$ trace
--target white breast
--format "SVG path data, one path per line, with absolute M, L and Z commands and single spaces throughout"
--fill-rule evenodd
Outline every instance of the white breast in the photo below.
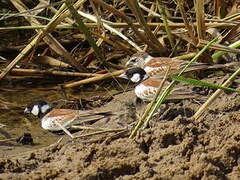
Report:
M 63 127 L 68 128 L 69 128 L 70 124 L 71 126 L 72 121 L 63 121 L 63 117 L 65 116 L 58 116 L 54 117 L 43 117 L 41 120 L 41 124 L 42 128 L 50 131 L 59 131 L 63 129 L 57 125 L 56 122 L 56 121 L 60 123 Z
M 136 96 L 143 100 L 152 100 L 157 91 L 157 88 L 150 86 L 144 86 L 143 84 L 139 84 L 139 85 L 135 87 L 135 92 Z

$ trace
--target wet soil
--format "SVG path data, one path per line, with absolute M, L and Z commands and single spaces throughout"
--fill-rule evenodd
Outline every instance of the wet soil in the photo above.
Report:
M 86 138 L 72 140 L 65 135 L 60 136 L 41 130 L 43 137 L 54 137 L 45 148 L 30 149 L 30 145 L 17 145 L 25 150 L 12 153 L 15 146 L 7 146 L 1 143 L 0 176 L 1 179 L 120 179 L 194 179 L 240 179 L 240 96 L 236 93 L 223 93 L 214 103 L 204 115 L 198 120 L 191 120 L 189 117 L 200 108 L 201 103 L 193 100 L 183 100 L 179 102 L 168 102 L 161 107 L 160 115 L 151 122 L 149 128 L 141 131 L 134 140 L 128 138 L 127 134 L 115 137 L 116 133 L 112 133 Z M 129 107 L 134 97 L 133 91 L 114 96 L 113 100 L 99 109 L 107 109 L 116 112 L 120 112 L 121 115 L 104 122 L 100 123 L 106 127 L 123 127 L 135 120 L 134 119 L 135 111 Z M 139 114 L 140 108 L 144 109 L 145 103 L 136 107 Z M 9 153 L 3 157 L 4 151 Z M 32 136 L 38 141 L 35 134 Z M 62 137 L 62 141 L 56 142 Z

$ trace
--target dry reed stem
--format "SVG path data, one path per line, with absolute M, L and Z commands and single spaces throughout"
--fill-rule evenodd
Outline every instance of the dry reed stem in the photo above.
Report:
M 74 137 L 65 127 L 61 125 L 62 124 L 57 121 L 54 122 L 68 135 L 73 139 Z
M 16 141 L 16 138 L 7 138 L 9 139 L 4 139 L 0 140 L 0 143 L 3 143 L 11 141 Z
M 172 58 L 173 60 L 178 59 L 182 60 L 186 59 L 190 59 L 194 57 L 196 54 L 197 53 L 187 53 L 189 54 L 180 55 L 182 56 L 177 56 Z
M 131 49 L 128 48 L 130 47 L 125 44 L 121 43 L 118 43 L 116 40 L 115 42 L 109 39 L 109 37 L 103 36 L 95 32 L 92 32 L 93 35 L 97 36 L 97 37 L 102 39 L 107 43 L 110 45 L 112 45 L 114 47 L 122 49 L 125 51 L 128 51 L 126 52 L 131 53 Z
M 205 23 L 205 26 L 208 28 L 217 28 L 221 27 L 222 28 L 226 28 L 235 27 L 236 25 L 236 23 L 230 22 L 225 22 L 221 23 Z M 0 30 L 8 30 L 27 29 L 42 29 L 46 28 L 46 25 L 39 25 L 35 26 L 30 26 L 12 27 L 0 27 Z M 128 23 L 122 22 L 117 23 L 105 22 L 107 24 L 115 28 L 126 28 L 130 26 Z M 168 26 L 173 29 L 182 28 L 186 28 L 186 25 L 183 23 L 169 23 Z M 149 22 L 147 24 L 150 28 L 154 28 L 158 26 L 161 28 L 164 28 L 164 24 L 163 23 Z M 76 29 L 76 27 L 72 25 L 67 25 L 58 25 L 57 24 L 56 29 Z M 92 28 L 97 27 L 97 23 L 87 23 L 85 24 L 88 28 Z M 142 26 L 138 23 L 132 23 L 132 26 L 130 27 L 138 28 Z M 195 23 L 190 24 L 194 27 L 198 26 Z M 142 42 L 145 42 L 142 40 L 141 38 Z
M 102 76 L 101 74 L 91 73 L 87 73 L 71 72 L 58 71 L 44 70 L 28 69 L 17 68 L 13 68 L 11 71 L 11 74 L 24 75 L 50 75 L 61 76 L 65 76 L 82 77 L 89 77 Z
M 58 10 L 54 8 L 55 7 L 51 5 L 49 6 L 49 4 L 46 0 L 39 0 L 39 2 L 40 2 L 46 6 L 48 6 L 50 7 L 47 8 L 51 10 L 50 11 L 54 14 L 56 14 Z M 74 19 L 73 21 L 70 17 L 66 16 L 64 19 L 64 21 L 70 24 L 74 24 Z M 82 5 L 83 2 L 79 1 L 77 1 L 74 5 L 75 8 L 77 8 Z
M 235 48 L 229 47 L 231 46 L 227 46 L 220 44 L 216 43 L 212 45 L 211 45 L 210 49 L 218 50 L 222 51 L 229 52 L 233 53 L 238 54 L 240 53 L 240 50 Z M 199 47 L 204 47 L 207 43 L 208 45 L 208 41 L 204 40 L 200 40 L 198 46 Z
M 177 3 L 180 10 L 181 15 L 182 15 L 185 27 L 188 30 L 188 34 L 192 40 L 192 42 L 190 42 L 194 45 L 197 45 L 198 41 L 199 40 L 195 37 L 194 32 L 194 28 L 191 26 L 190 25 L 189 21 L 186 14 L 187 14 L 183 6 L 183 0 L 177 0 Z M 167 24 L 170 26 L 171 26 L 171 24 Z
M 158 90 L 155 95 L 153 100 L 151 101 L 149 111 L 145 114 L 147 114 L 146 117 L 142 118 L 146 121 L 144 121 L 144 125 L 143 128 L 146 128 L 148 125 L 150 120 L 154 114 L 155 110 L 152 109 L 156 103 L 158 99 L 160 93 L 163 92 L 162 90 L 169 74 L 170 68 L 169 66 L 168 69 L 167 69 L 160 85 Z
M 147 11 L 145 10 L 147 13 L 146 21 L 149 22 L 151 22 L 152 21 L 154 17 L 150 14 L 153 14 L 150 12 L 155 12 L 157 10 L 156 5 L 155 3 L 152 3 L 149 10 L 151 11 Z M 144 10 L 144 7 L 143 9 L 139 2 L 138 1 L 138 3 L 140 8 Z
M 200 40 L 205 39 L 205 35 L 206 31 L 204 15 L 204 0 L 194 0 L 194 4 L 196 13 L 197 29 L 198 39 Z
M 102 131 L 106 131 L 111 130 L 109 128 L 105 128 L 95 127 L 83 126 L 77 125 L 73 125 L 75 126 L 71 126 L 71 129 L 78 130 L 87 130 Z
M 71 13 L 74 18 L 75 19 L 78 30 L 83 33 L 91 48 L 94 52 L 97 59 L 104 64 L 107 65 L 106 59 L 105 58 L 102 53 L 100 48 L 99 48 L 91 34 L 91 33 L 88 28 L 87 28 L 82 20 L 80 15 L 74 7 L 72 6 L 71 1 L 72 0 L 66 0 L 65 2 L 67 6 L 67 7 Z M 101 21 L 98 17 L 97 19 L 97 22 Z M 101 43 L 102 41 L 102 39 L 97 40 Z
M 164 87 L 164 84 L 166 81 L 167 76 L 169 72 L 170 68 L 168 68 L 160 85 L 159 86 L 159 87 L 153 99 L 148 105 L 142 116 L 139 120 L 135 127 L 133 129 L 129 137 L 129 138 L 133 138 L 136 134 L 139 129 L 144 125 L 144 128 L 147 127 L 148 124 L 150 120 L 153 115 L 154 111 L 153 109 L 155 105 L 160 93 L 162 92 L 162 88 Z
M 110 73 L 105 74 L 101 76 L 94 77 L 82 80 L 76 82 L 70 83 L 63 85 L 64 88 L 71 88 L 85 84 L 86 84 L 99 81 L 111 78 L 118 76 L 126 71 L 124 70 L 120 70 Z
M 145 6 L 139 2 L 139 6 L 144 10 L 150 14 L 148 15 L 155 15 L 153 16 L 158 17 L 162 20 L 163 20 L 162 16 L 156 12 L 153 11 Z M 166 21 L 170 22 L 172 21 L 168 20 Z
M 173 37 L 171 30 L 168 25 L 167 16 L 165 11 L 165 7 L 162 5 L 160 1 L 157 3 L 157 4 L 159 11 L 162 15 L 163 16 L 163 20 L 165 27 L 165 31 L 166 31 L 169 42 L 173 51 L 172 54 L 175 54 L 174 49 L 174 45 L 175 47 Z
M 6 68 L 0 75 L 0 79 L 4 78 L 11 70 L 26 54 L 30 52 L 30 51 L 35 45 L 39 43 L 42 38 L 47 34 L 54 29 L 58 22 L 60 23 L 61 22 L 57 21 L 60 16 L 60 13 L 63 11 L 64 7 L 63 5 L 59 10 L 58 12 L 52 19 L 48 24 L 46 28 L 37 35 L 22 51 Z M 75 61 L 69 61 L 77 66 L 75 67 L 78 68 L 79 68 L 79 64 L 78 66 Z M 69 54 L 64 54 L 68 57 Z M 72 58 L 70 57 L 69 57 L 70 59 Z M 54 40 L 53 38 L 52 40 Z M 60 45 L 59 43 L 58 45 Z M 81 71 L 81 68 L 80 69 Z
M 221 95 L 224 91 L 220 89 L 219 89 L 215 91 L 212 95 L 199 109 L 194 115 L 192 118 L 195 120 L 199 119 L 204 112 L 205 111 L 207 110 L 207 107 L 211 105 L 217 97 Z M 236 77 L 236 76 L 240 74 L 240 67 L 236 72 L 231 75 L 228 79 L 222 86 L 225 87 L 229 87 L 230 85 Z
M 48 44 L 51 49 L 55 51 L 55 52 L 69 61 L 72 66 L 73 66 L 80 71 L 86 71 L 85 68 L 77 63 L 76 62 L 76 61 L 71 55 L 56 39 L 49 33 L 48 32 L 44 38 L 43 36 L 43 40 Z M 12 0 L 11 1 L 15 6 L 18 10 L 20 12 L 26 12 L 26 9 L 23 3 L 19 3 L 22 1 L 18 0 L 16 1 Z M 41 25 L 39 21 L 37 19 L 33 18 L 28 18 L 27 16 L 25 17 L 32 26 L 39 25 Z M 36 30 L 39 33 L 42 31 Z M 63 19 L 61 16 L 58 18 Z M 61 23 L 59 22 L 62 22 L 58 20 L 57 22 Z M 55 23 L 56 26 L 59 23 Z M 58 13 L 58 11 L 55 12 Z M 51 18 L 54 19 L 54 18 L 55 17 Z M 44 27 L 47 28 L 47 27 L 48 26 Z
M 109 11 L 122 19 L 126 22 L 127 26 L 130 26 L 138 38 L 141 39 L 142 42 L 147 42 L 146 37 L 143 36 L 133 24 L 135 24 L 131 21 L 132 20 L 125 15 L 125 14 L 114 8 L 114 7 L 107 4 L 101 0 L 93 0 L 93 1 L 101 6 L 105 9 Z M 110 23 L 109 25 L 115 24 L 111 22 Z
M 103 26 L 107 29 L 112 33 L 114 33 L 123 39 L 127 42 L 138 51 L 142 51 L 142 49 L 136 44 L 123 34 L 110 26 L 105 23 L 103 19 L 101 19 L 103 23 Z M 95 22 L 96 24 L 97 22 L 97 18 L 94 16 L 90 14 L 85 13 L 79 10 L 78 9 L 78 13 L 82 16 L 90 20 Z
M 137 19 L 137 20 L 142 26 L 141 28 L 143 29 L 147 38 L 147 42 L 146 42 L 149 46 L 150 47 L 155 50 L 162 54 L 165 54 L 167 50 L 167 49 L 162 46 L 162 45 L 154 35 L 151 30 L 149 26 L 148 26 L 143 14 L 138 4 L 137 0 L 125 0 L 125 1 Z
M 74 136 L 74 139 L 79 138 L 81 138 L 95 135 L 107 133 L 116 132 L 122 131 L 126 131 L 126 128 L 121 128 L 117 129 L 110 129 L 103 131 L 99 131 L 85 134 L 77 136 Z

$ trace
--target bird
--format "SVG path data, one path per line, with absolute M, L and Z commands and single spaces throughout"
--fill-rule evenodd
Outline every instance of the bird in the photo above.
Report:
M 63 127 L 67 129 L 71 128 L 73 126 L 78 124 L 82 124 L 85 122 L 95 121 L 110 116 L 108 115 L 113 115 L 109 112 L 96 112 L 91 110 L 87 111 L 76 110 L 70 109 L 60 109 L 54 108 L 49 104 L 45 101 L 41 100 L 34 102 L 25 108 L 24 113 L 30 113 L 38 117 L 41 121 L 41 127 L 46 130 L 53 131 L 59 131 L 63 130 L 62 126 Z
M 129 80 L 136 85 L 134 90 L 137 97 L 144 101 L 151 101 L 154 97 L 160 86 L 163 82 L 163 78 L 152 77 L 148 75 L 146 71 L 142 68 L 138 67 L 133 67 L 135 68 L 130 68 L 128 69 L 122 74 L 118 77 L 123 78 Z M 187 88 L 183 86 L 178 86 L 173 89 L 172 94 L 166 99 L 171 100 L 189 99 L 194 98 L 199 98 L 199 96 L 195 93 Z M 166 89 L 166 88 L 170 83 L 169 81 L 165 81 L 163 85 L 163 86 L 162 90 Z
M 149 76 L 153 76 L 162 77 L 164 76 L 166 70 L 170 67 L 169 75 L 175 74 L 179 72 L 187 63 L 188 65 L 188 61 L 167 57 L 153 57 L 147 53 L 145 52 L 139 52 L 134 54 L 133 54 L 128 61 L 127 60 L 126 66 L 140 67 L 144 69 Z M 210 65 L 206 63 L 203 63 L 193 62 L 189 68 L 187 68 L 186 72 L 204 69 L 206 69 L 210 67 Z M 223 65 L 219 66 L 222 67 L 222 66 Z

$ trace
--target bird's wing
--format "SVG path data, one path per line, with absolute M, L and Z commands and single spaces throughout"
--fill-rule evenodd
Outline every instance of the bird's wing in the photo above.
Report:
M 107 118 L 114 115 L 112 112 L 108 111 L 99 111 L 89 110 L 87 111 L 78 111 L 78 115 L 75 119 L 73 123 L 74 125 L 79 124 L 87 123 L 91 122 L 95 122 L 101 119 L 106 118 Z
M 95 121 L 113 115 L 110 111 L 95 111 L 91 110 L 87 111 L 76 110 L 68 109 L 54 109 L 48 114 L 43 118 L 52 117 L 60 117 L 56 120 L 60 123 L 64 126 L 64 125 L 69 124 L 77 124 L 82 123 L 88 121 Z

